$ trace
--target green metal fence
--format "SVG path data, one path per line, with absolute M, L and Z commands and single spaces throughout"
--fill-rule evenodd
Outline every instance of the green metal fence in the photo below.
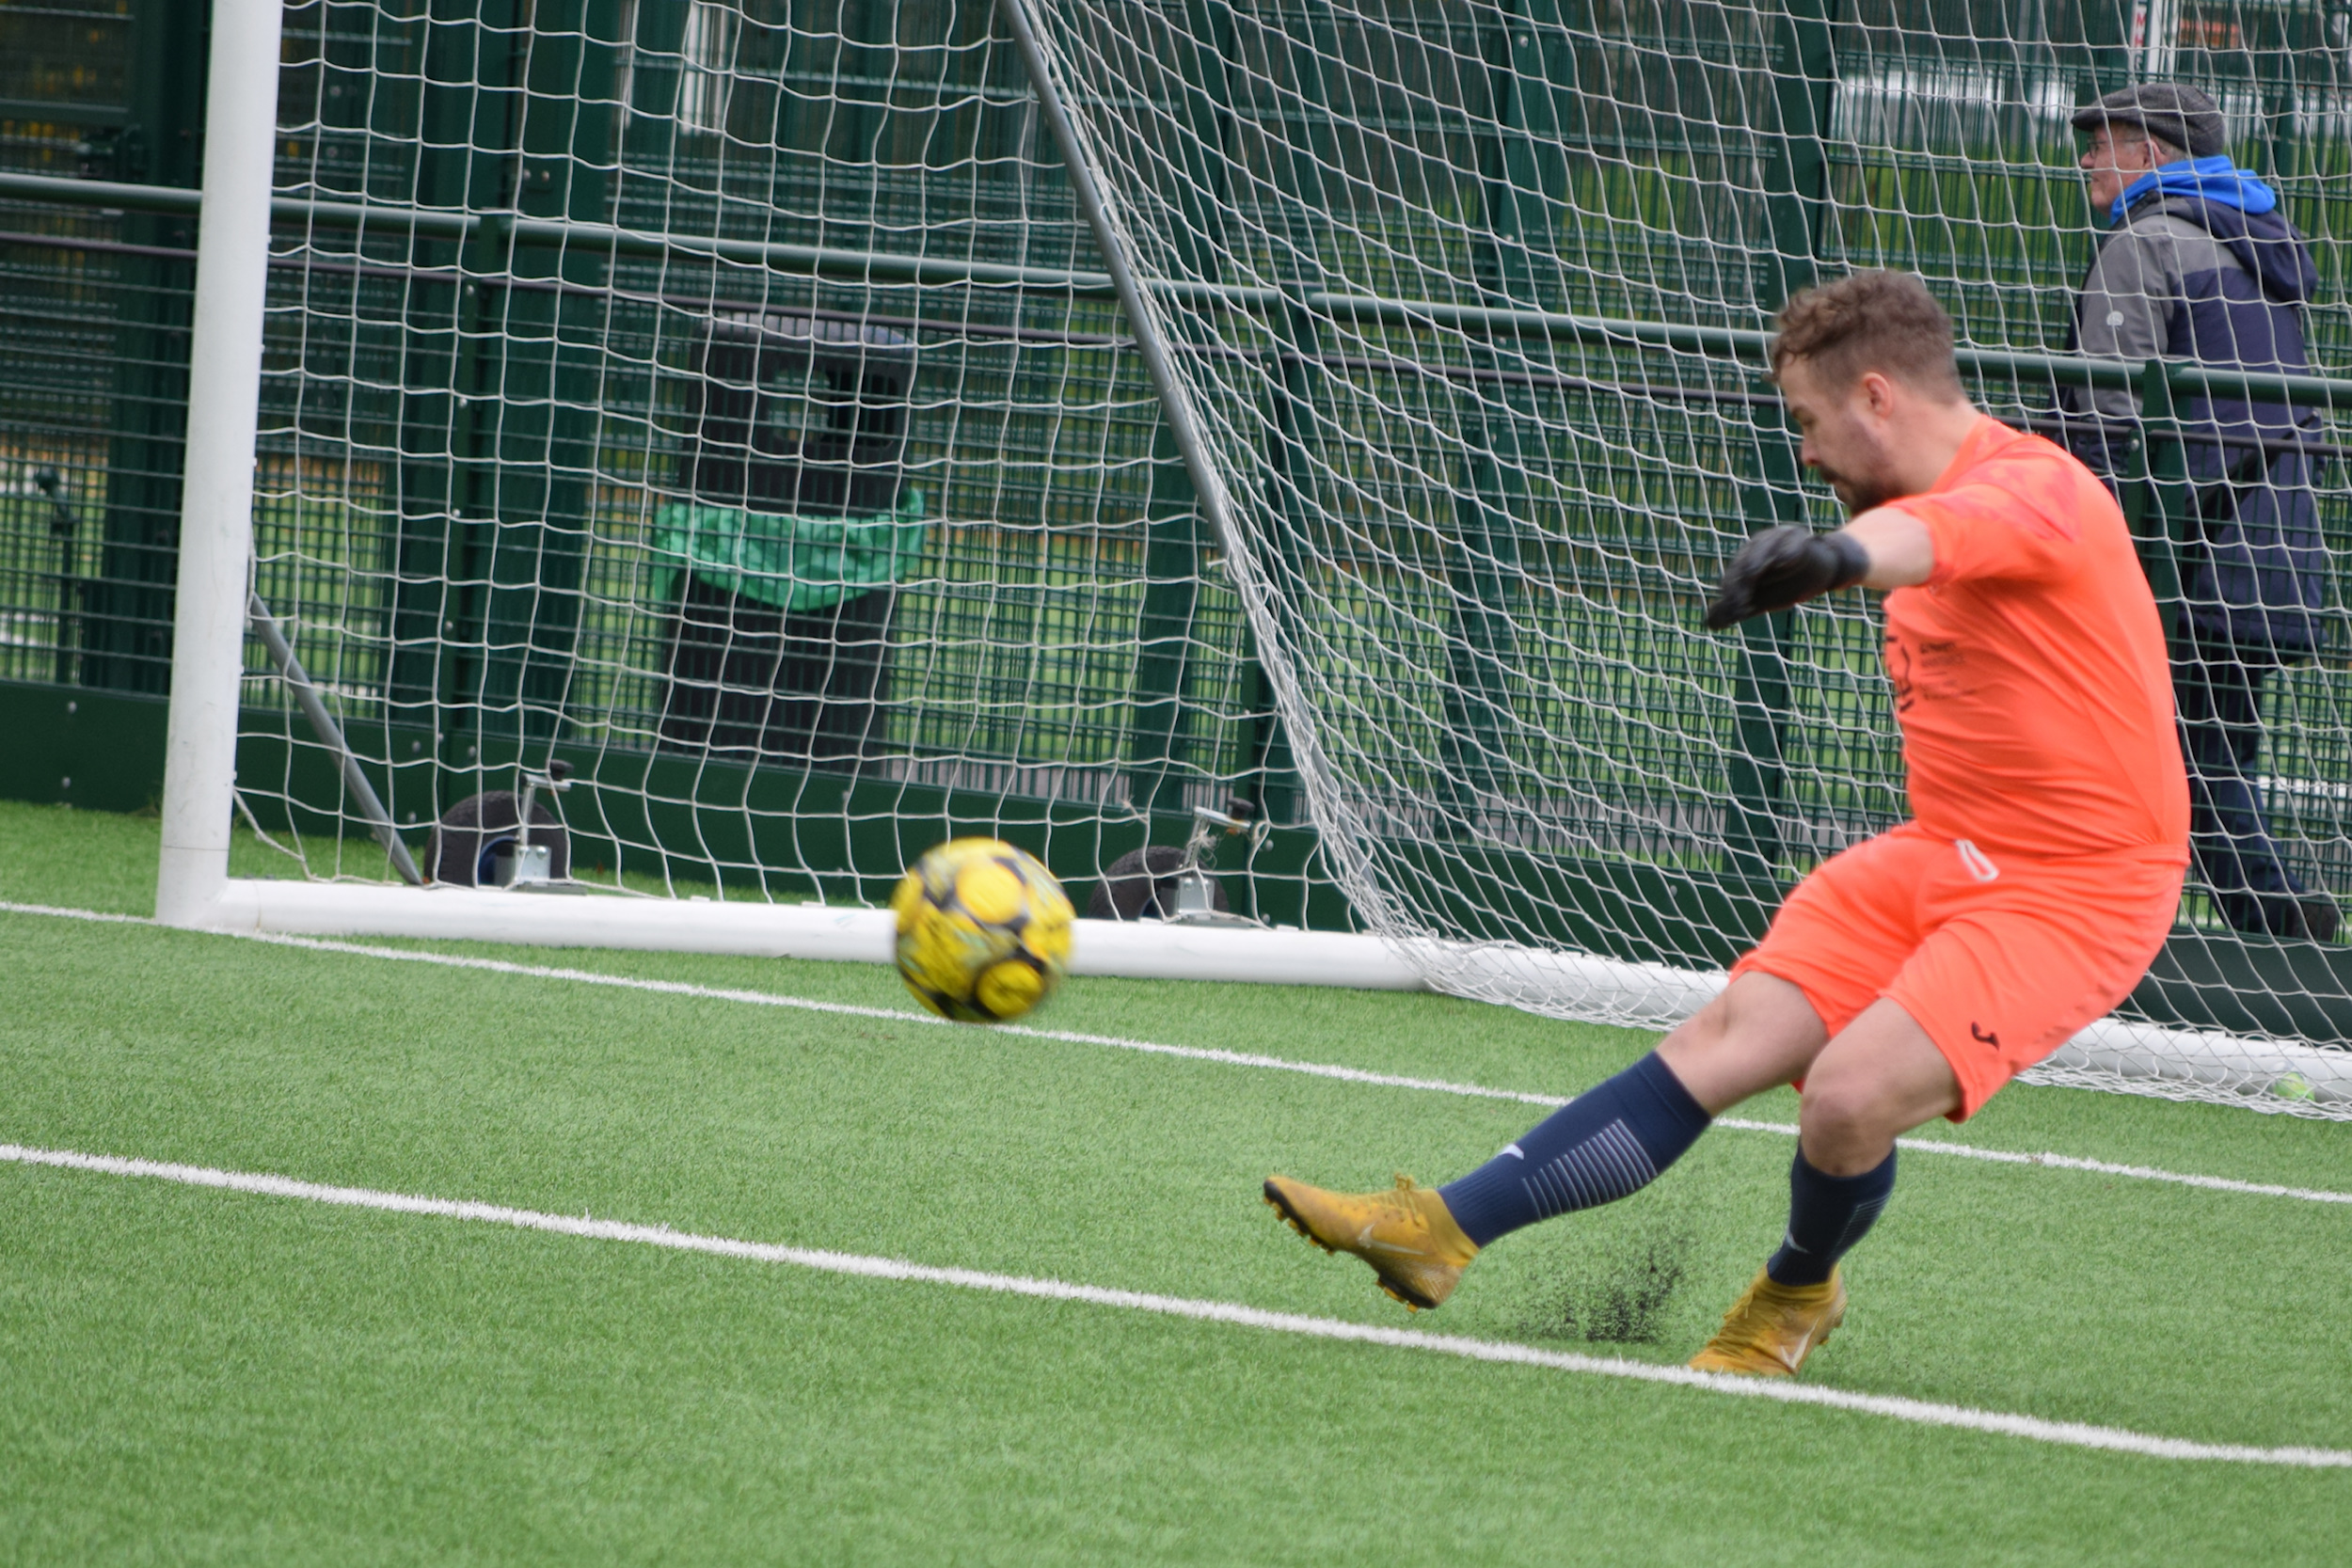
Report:
M 1303 811 L 1248 637 L 1013 58 L 981 0 L 751 0 L 734 8 L 615 0 L 308 0 L 290 6 L 265 398 L 260 585 L 385 783 L 397 818 L 422 823 L 530 748 L 561 747 L 653 802 L 583 834 L 655 839 L 679 874 L 771 888 L 887 869 L 898 844 L 859 832 L 895 813 L 1031 825 L 1068 875 L 1156 828 L 1150 810 L 1243 794 L 1292 826 Z M 1443 48 L 1400 52 L 1322 4 L 1179 6 L 1229 45 L 1218 91 L 1281 131 L 1251 154 L 1285 193 L 1292 293 L 1202 292 L 1193 306 L 1270 325 L 1255 343 L 1292 368 L 1287 418 L 1363 429 L 1384 453 L 1444 468 L 1455 449 L 1420 433 L 1494 415 L 1460 389 L 1512 379 L 1518 413 L 1478 435 L 1494 451 L 1549 431 L 1519 473 L 1464 474 L 1461 504 L 1417 543 L 1329 539 L 1322 594 L 1404 560 L 1443 580 L 1500 561 L 1555 588 L 1475 625 L 1393 626 L 1457 650 L 1443 728 L 1522 738 L 1413 759 L 1434 777 L 1534 745 L 1597 803 L 1589 838 L 1620 866 L 1660 865 L 1713 897 L 1677 935 L 1610 939 L 1685 957 L 1757 920 L 1830 831 L 1867 830 L 1900 814 L 1899 762 L 1867 632 L 1857 623 L 1779 620 L 1729 645 L 1663 636 L 1738 536 L 1808 506 L 1753 350 L 1773 305 L 1817 274 L 1862 264 L 1917 267 L 1955 309 L 1991 407 L 2024 420 L 2045 405 L 2055 351 L 2091 245 L 2065 113 L 2141 71 L 2126 4 L 1796 0 L 1763 7 L 1618 1 L 1387 8 Z M 185 0 L 0 2 L 0 293 L 13 351 L 0 369 L 0 679 L 29 689 L 152 695 L 165 688 L 193 226 L 203 6 Z M 689 441 L 695 333 L 726 310 L 798 313 L 889 329 L 916 345 L 905 478 L 937 525 L 896 610 L 886 747 L 896 770 L 852 783 L 665 758 L 660 724 L 666 624 L 650 534 Z M 2319 254 L 2325 283 L 2311 330 L 2321 364 L 2352 367 L 2345 6 L 2188 4 L 2174 70 L 2216 87 Z M 2273 811 L 2315 879 L 2352 890 L 2347 685 L 2341 652 L 2286 673 L 2276 728 Z M 251 696 L 282 820 L 332 833 L 344 814 L 256 651 Z M 1485 675 L 1501 639 L 1601 650 L 1595 686 L 1504 693 Z M 1311 845 L 1298 838 L 1261 894 L 1270 913 L 1308 913 Z M 1408 203 L 1350 198 L 1442 166 L 1471 175 Z M 1406 307 L 1436 275 L 1473 282 L 1458 320 Z M 1374 356 L 1318 347 L 1311 326 L 1345 314 Z M 1332 298 L 1320 275 L 1386 281 L 1387 304 Z M 2342 480 L 2326 489 L 2330 545 L 2352 548 Z M 1728 810 L 1703 854 L 1681 824 Z M 1311 173 L 1365 165 L 1359 186 Z

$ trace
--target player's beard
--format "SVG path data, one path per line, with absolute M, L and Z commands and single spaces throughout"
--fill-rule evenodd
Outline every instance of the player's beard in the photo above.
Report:
M 1868 469 L 1853 471 L 1833 468 L 1815 460 L 1815 467 L 1831 486 L 1852 517 L 1901 498 L 1902 486 L 1890 474 L 1883 454 L 1873 452 Z

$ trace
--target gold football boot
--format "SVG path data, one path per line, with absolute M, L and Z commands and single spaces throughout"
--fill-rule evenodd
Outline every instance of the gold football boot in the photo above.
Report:
M 1263 1183 L 1263 1199 L 1301 1234 L 1327 1252 L 1349 1252 L 1374 1267 L 1382 1290 L 1412 1310 L 1434 1308 L 1447 1299 L 1479 1248 L 1463 1233 L 1438 1194 L 1399 1174 L 1391 1190 L 1364 1194 L 1338 1194 L 1276 1175 Z
M 1761 1271 L 1725 1315 L 1718 1332 L 1688 1364 L 1692 1370 L 1766 1376 L 1794 1376 L 1813 1350 L 1826 1341 L 1846 1315 L 1847 1296 L 1839 1273 L 1834 1267 L 1829 1280 L 1816 1286 L 1783 1286 Z

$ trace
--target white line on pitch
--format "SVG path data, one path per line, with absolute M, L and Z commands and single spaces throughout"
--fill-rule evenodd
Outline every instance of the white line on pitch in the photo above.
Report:
M 266 932 L 204 932 L 284 947 L 707 1000 L 858 1017 L 916 1025 L 964 1028 L 928 1013 L 829 1002 L 757 990 L 732 989 Z M 990 1026 L 996 1033 L 1312 1076 L 1346 1082 L 1558 1108 L 1567 1098 L 1221 1050 L 1009 1024 Z M 1997 1150 L 1936 1139 L 1902 1138 L 1898 1145 L 1907 1152 L 1940 1155 L 1995 1164 L 2079 1171 L 2214 1191 L 2328 1204 L 2352 1204 L 2352 1193 L 2249 1181 L 2048 1153 Z M 114 924 L 153 925 L 147 917 L 0 901 L 0 913 L 40 915 Z M 1717 1127 L 1793 1137 L 1797 1126 L 1729 1117 L 1717 1118 Z
M 629 1243 L 881 1280 L 923 1283 L 1138 1311 L 1284 1333 L 1701 1389 L 1712 1393 L 1839 1409 L 1907 1422 L 2162 1459 L 2216 1461 L 2312 1468 L 2352 1468 L 2352 1451 L 2301 1446 L 2267 1447 L 2206 1443 L 2094 1425 L 1807 1385 L 1699 1372 L 1686 1369 L 1268 1310 L 1235 1303 L 1177 1297 L 831 1251 L 792 1247 L 481 1203 L 307 1182 L 281 1176 L 0 1144 L 0 1162 L 137 1178 L 358 1209 L 486 1223 L 582 1238 Z
M 270 945 L 710 1000 L 950 1028 L 970 1028 L 924 1012 L 827 1002 L 757 990 L 719 988 L 579 970 L 266 932 L 239 930 L 205 932 Z M 996 1033 L 1303 1074 L 1375 1085 L 1407 1088 L 1555 1107 L 1565 1103 L 1564 1097 L 1528 1093 L 1209 1048 L 1189 1047 L 1015 1024 L 987 1026 Z M 54 916 L 119 924 L 154 924 L 142 917 L 0 901 L 0 912 Z

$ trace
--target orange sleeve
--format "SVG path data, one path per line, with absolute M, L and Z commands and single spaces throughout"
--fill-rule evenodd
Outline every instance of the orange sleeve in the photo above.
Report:
M 2035 498 L 2027 487 L 1989 479 L 1890 503 L 1922 522 L 1930 530 L 1935 564 L 1926 586 L 1936 587 L 1975 579 L 2035 579 L 2056 573 L 2079 531 L 2068 516 Z

